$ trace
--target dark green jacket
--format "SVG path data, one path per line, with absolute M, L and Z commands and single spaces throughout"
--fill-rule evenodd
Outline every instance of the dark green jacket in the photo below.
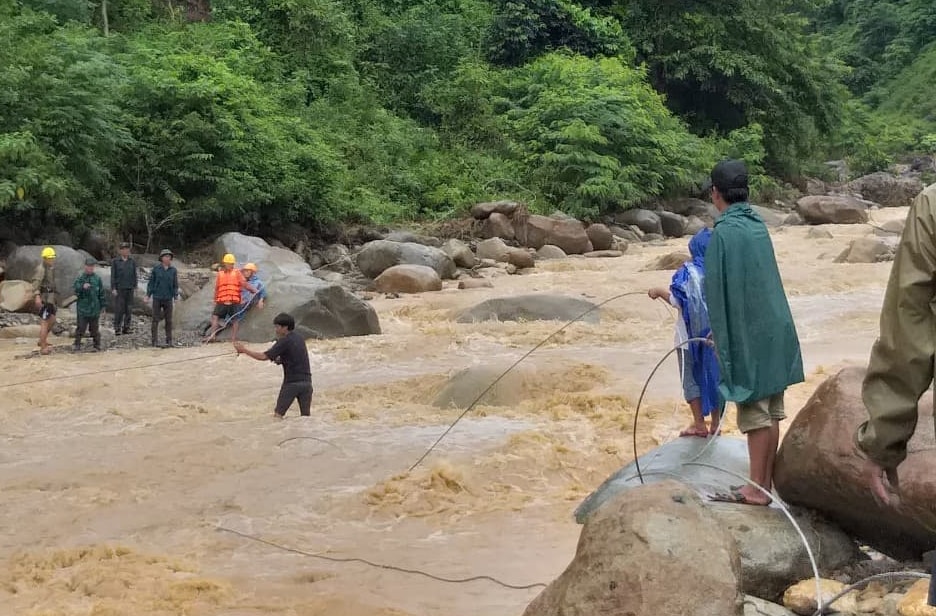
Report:
M 717 218 L 705 261 L 705 291 L 712 331 L 720 366 L 720 391 L 726 400 L 742 403 L 756 401 L 784 391 L 789 385 L 804 381 L 803 364 L 796 330 L 786 297 L 769 234 L 763 221 L 747 203 L 734 203 Z
M 172 300 L 179 294 L 178 283 L 178 277 L 176 268 L 171 265 L 166 269 L 161 263 L 157 263 L 152 269 L 148 283 L 146 294 L 154 299 L 161 300 Z
M 106 305 L 106 296 L 102 279 L 95 273 L 90 274 L 82 273 L 76 280 L 74 284 L 74 289 L 77 296 L 77 316 L 84 317 L 94 318 L 99 316 L 102 310 Z M 86 282 L 91 286 L 87 289 L 83 288 Z

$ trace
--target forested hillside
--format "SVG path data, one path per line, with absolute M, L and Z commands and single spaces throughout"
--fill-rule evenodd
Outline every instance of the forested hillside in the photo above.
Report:
M 936 3 L 928 0 L 220 0 L 0 0 L 0 228 L 30 231 L 57 226 L 81 233 L 91 228 L 192 240 L 228 227 L 264 233 L 288 223 L 310 226 L 338 222 L 386 222 L 452 216 L 477 200 L 517 197 L 537 209 L 587 217 L 663 197 L 691 192 L 717 158 L 742 155 L 757 172 L 756 187 L 767 199 L 781 182 L 824 172 L 823 160 L 845 157 L 855 173 L 884 168 L 898 157 L 936 150 Z

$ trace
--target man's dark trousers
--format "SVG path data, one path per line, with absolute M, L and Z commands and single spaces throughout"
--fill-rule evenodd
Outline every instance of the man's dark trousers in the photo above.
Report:
M 163 300 L 153 298 L 153 305 L 152 334 L 152 341 L 155 346 L 157 338 L 158 327 L 160 320 L 165 320 L 166 343 L 171 344 L 172 340 L 172 326 L 173 300 L 169 299 Z
M 117 289 L 117 294 L 115 300 L 114 327 L 115 334 L 123 331 L 129 331 L 131 323 L 131 313 L 134 294 L 134 289 Z

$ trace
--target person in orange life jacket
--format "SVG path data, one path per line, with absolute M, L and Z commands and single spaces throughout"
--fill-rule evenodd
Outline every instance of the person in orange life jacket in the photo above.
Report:
M 228 253 L 222 258 L 223 268 L 218 270 L 215 288 L 215 306 L 211 318 L 211 328 L 204 342 L 211 342 L 219 331 L 225 326 L 230 324 L 232 328 L 232 342 L 236 342 L 239 322 L 236 317 L 241 305 L 242 291 L 245 289 L 251 293 L 257 293 L 257 289 L 246 280 L 242 272 L 234 267 L 236 260 L 233 254 Z M 226 320 L 223 326 L 219 322 L 222 318 Z

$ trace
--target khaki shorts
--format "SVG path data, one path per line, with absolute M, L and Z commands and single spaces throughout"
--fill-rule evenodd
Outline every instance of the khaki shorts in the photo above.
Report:
M 780 392 L 769 397 L 755 401 L 741 404 L 737 404 L 737 422 L 739 430 L 744 434 L 754 430 L 771 427 L 774 421 L 779 421 L 786 418 L 784 411 L 784 392 Z

